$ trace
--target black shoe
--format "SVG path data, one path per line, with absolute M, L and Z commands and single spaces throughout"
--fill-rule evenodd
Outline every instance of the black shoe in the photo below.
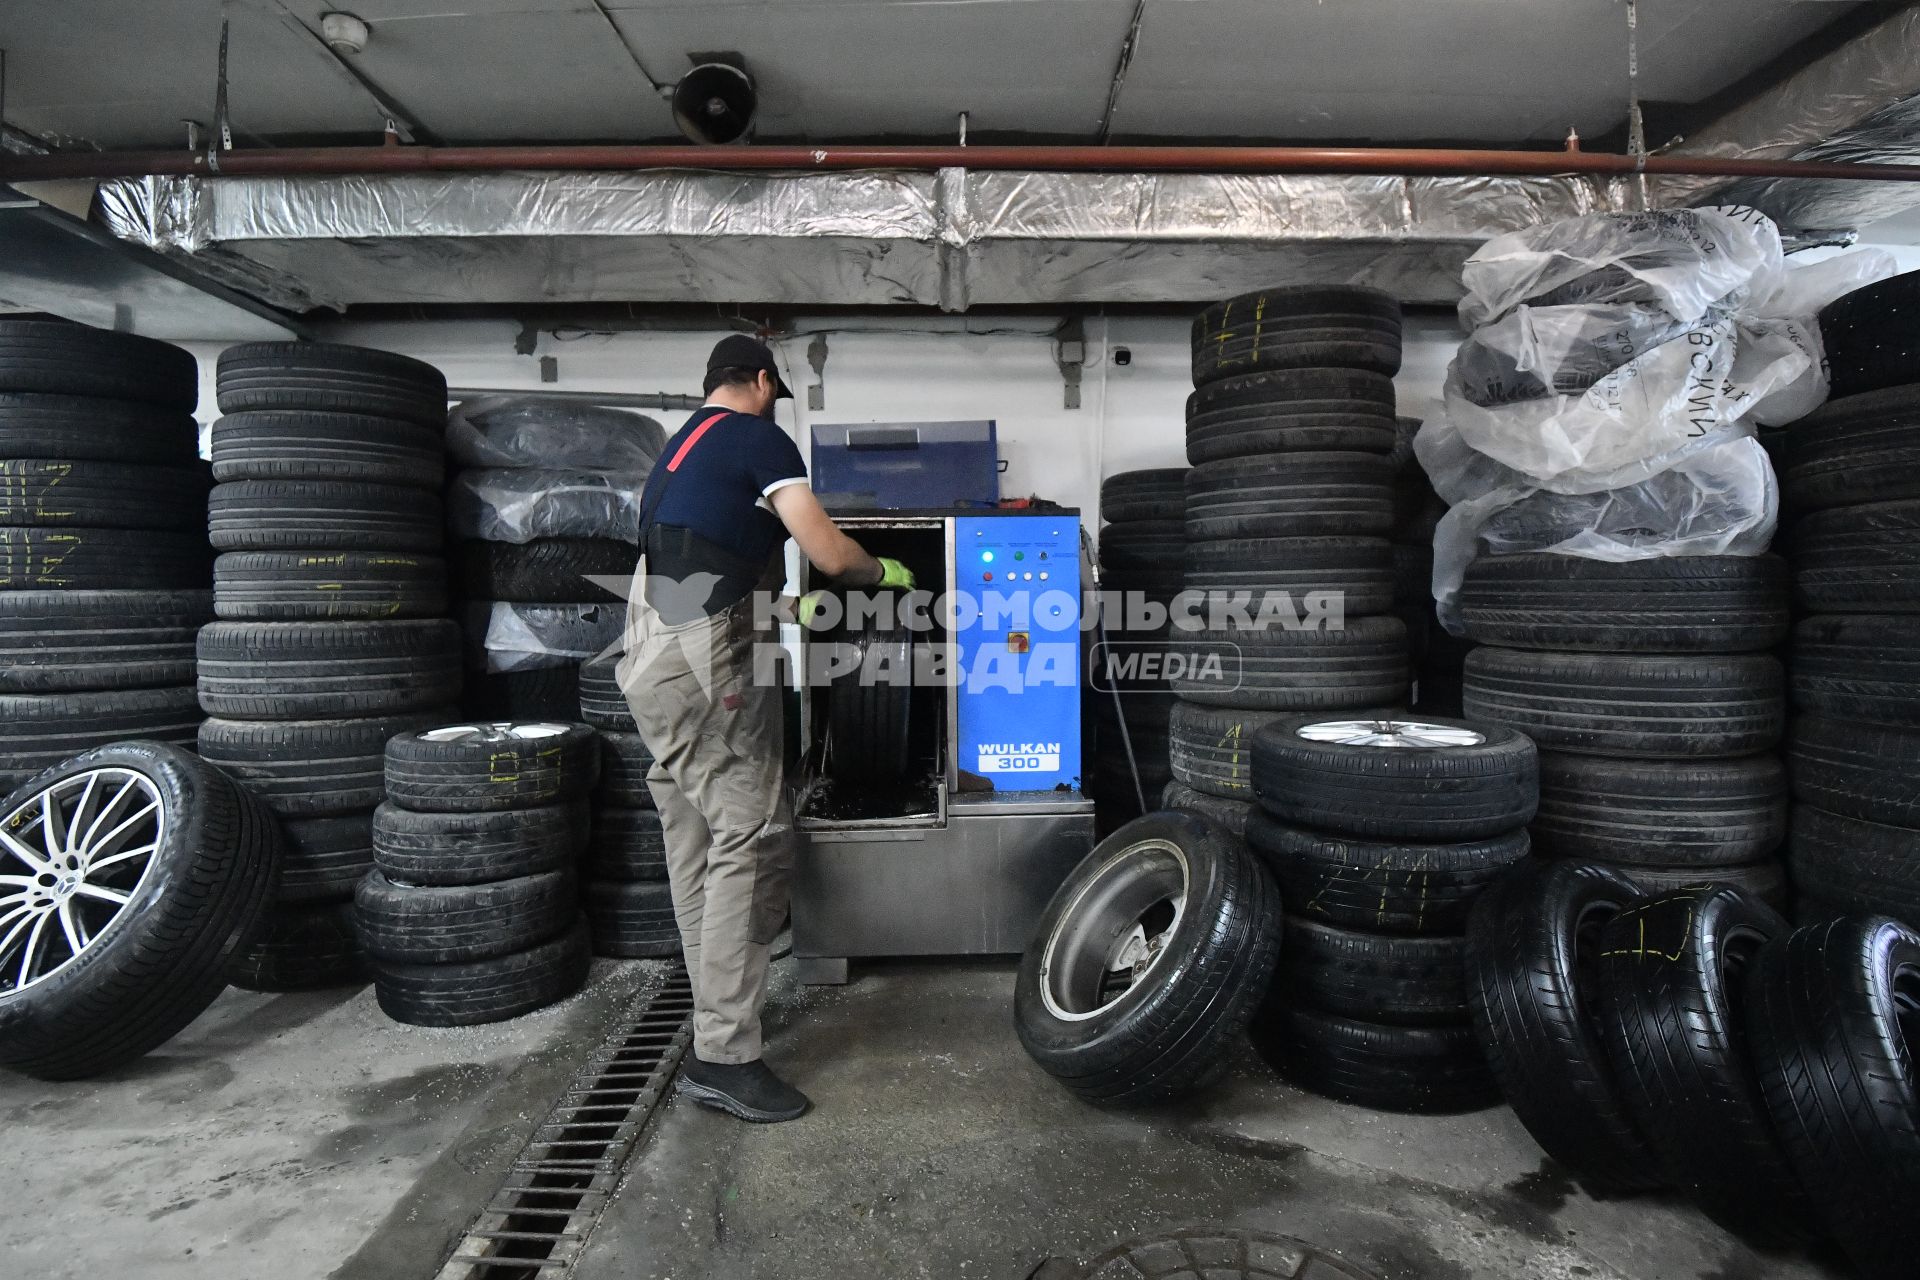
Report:
M 758 1123 L 775 1123 L 797 1119 L 809 1109 L 810 1103 L 807 1097 L 781 1080 L 760 1060 L 742 1064 L 713 1064 L 690 1055 L 684 1062 L 676 1084 L 676 1091 L 700 1104 L 727 1112 L 743 1120 Z

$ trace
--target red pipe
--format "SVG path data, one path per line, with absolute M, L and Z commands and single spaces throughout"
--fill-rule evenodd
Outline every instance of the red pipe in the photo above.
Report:
M 401 146 L 232 150 L 227 152 L 149 151 L 58 152 L 46 155 L 0 155 L 0 181 L 183 175 L 333 175 L 433 172 L 498 172 L 512 170 L 929 170 L 952 167 L 980 170 L 1493 176 L 1630 175 L 1920 181 L 1920 165 L 1751 160 L 1669 155 L 1634 156 L 1597 152 L 1380 148 L 1217 146 L 800 146 L 698 147 L 686 145 L 538 145 L 469 147 Z

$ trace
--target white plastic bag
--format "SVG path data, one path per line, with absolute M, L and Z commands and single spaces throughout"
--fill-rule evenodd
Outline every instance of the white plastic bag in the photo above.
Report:
M 1778 232 L 1771 220 L 1751 209 L 1728 207 L 1593 215 L 1537 225 L 1490 239 L 1462 268 L 1467 294 L 1458 307 L 1462 325 L 1471 330 L 1488 326 L 1524 302 L 1534 306 L 1648 304 L 1689 325 L 1758 282 L 1769 290 L 1785 259 Z
M 1748 433 L 1723 440 L 1634 485 L 1591 492 L 1559 492 L 1530 485 L 1525 477 L 1504 469 L 1455 469 L 1454 484 L 1485 486 L 1451 506 L 1435 533 L 1433 590 L 1441 619 L 1451 629 L 1458 628 L 1457 595 L 1468 565 L 1477 555 L 1553 551 L 1613 562 L 1676 556 L 1761 554 L 1767 550 L 1778 523 L 1778 488 L 1769 458 L 1758 441 Z
M 622 636 L 627 608 L 616 602 L 565 604 L 495 602 L 470 605 L 466 625 L 469 638 L 478 642 L 474 665 L 492 673 L 576 665 L 614 646 Z
M 666 435 L 659 421 L 630 410 L 531 394 L 490 396 L 458 403 L 449 414 L 446 439 L 450 456 L 461 466 L 480 468 L 519 467 L 564 468 L 645 474 L 664 447 Z

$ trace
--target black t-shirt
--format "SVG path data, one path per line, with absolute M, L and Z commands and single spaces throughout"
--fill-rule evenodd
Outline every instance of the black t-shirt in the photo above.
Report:
M 651 520 L 656 524 L 683 528 L 757 565 L 766 562 L 786 539 L 786 530 L 771 506 L 771 494 L 787 485 L 808 483 L 805 465 L 795 442 L 771 419 L 706 405 L 669 440 L 643 491 L 643 508 L 664 484 Z

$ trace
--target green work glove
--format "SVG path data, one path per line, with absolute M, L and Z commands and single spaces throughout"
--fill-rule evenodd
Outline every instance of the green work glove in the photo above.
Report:
M 876 585 L 880 587 L 913 590 L 916 584 L 912 572 L 899 560 L 882 557 L 877 559 L 882 569 L 882 576 Z
M 813 621 L 819 612 L 828 594 L 825 590 L 817 590 L 806 593 L 798 600 L 796 614 L 800 626 L 804 629 L 811 629 Z

